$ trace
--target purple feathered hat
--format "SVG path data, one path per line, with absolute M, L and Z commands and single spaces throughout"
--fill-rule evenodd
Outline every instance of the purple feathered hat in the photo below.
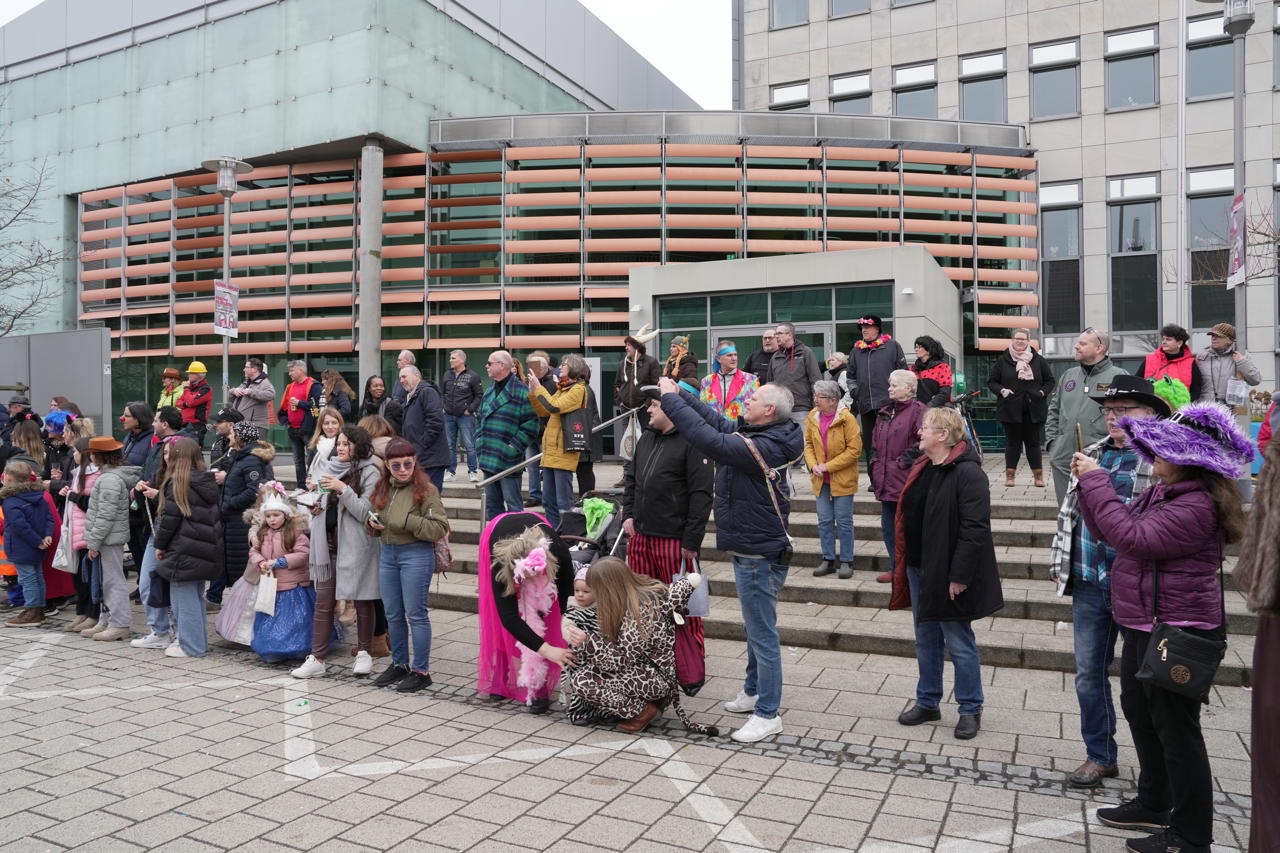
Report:
M 1168 418 L 1121 419 L 1118 424 L 1139 454 L 1150 463 L 1157 456 L 1174 464 L 1205 468 L 1231 479 L 1238 478 L 1255 457 L 1253 444 L 1237 425 L 1234 416 L 1228 408 L 1218 403 L 1191 403 Z

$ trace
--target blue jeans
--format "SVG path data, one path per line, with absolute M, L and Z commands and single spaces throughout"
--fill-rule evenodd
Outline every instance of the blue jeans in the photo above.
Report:
M 432 483 L 436 488 L 438 492 L 443 489 L 443 480 L 445 469 L 444 467 L 433 467 L 423 469 Z
M 895 559 L 895 521 L 897 501 L 883 501 L 881 505 L 881 518 L 882 538 L 888 552 L 889 564 L 887 570 L 890 572 L 894 571 Z
M 816 507 L 820 540 L 823 560 L 836 561 L 836 530 L 839 529 L 839 558 L 841 562 L 852 562 L 854 555 L 854 528 L 852 515 L 853 503 L 853 495 L 845 495 L 832 497 L 830 483 L 825 483 L 816 497 Z
M 23 598 L 22 606 L 29 608 L 44 608 L 46 604 L 45 595 L 45 584 L 41 565 L 14 563 Z
M 1117 719 L 1108 672 L 1114 658 L 1118 627 L 1112 616 L 1110 589 L 1075 577 L 1071 584 L 1074 645 L 1077 670 L 1075 685 L 1080 712 L 1080 726 L 1088 760 L 1100 765 L 1109 766 L 1116 764 L 1118 755 L 1115 737 Z
M 138 576 L 138 588 L 139 596 L 144 607 L 147 623 L 152 633 L 160 637 L 168 636 L 170 628 L 170 617 L 169 608 L 162 608 L 151 607 L 147 603 L 151 581 L 151 573 L 155 568 L 158 560 L 152 539 L 148 539 L 145 547 L 141 569 Z
M 542 468 L 538 462 L 534 462 L 527 466 L 529 481 L 528 493 L 531 500 L 541 500 L 543 495 L 542 474 Z M 541 450 L 540 436 L 537 441 L 533 442 L 526 452 L 526 459 L 539 454 Z
M 457 447 L 459 435 L 467 455 L 467 464 L 469 473 L 477 470 L 477 457 L 474 438 L 475 424 L 474 415 L 451 415 L 445 412 L 444 419 L 446 435 L 450 449 L 450 462 L 448 466 L 449 473 L 455 473 L 457 465 Z
M 170 593 L 171 609 L 179 646 L 189 657 L 203 657 L 207 653 L 208 647 L 205 604 L 203 596 L 204 581 L 179 581 L 170 583 Z
M 410 667 L 414 672 L 428 673 L 432 632 L 428 608 L 428 592 L 435 565 L 434 545 L 429 542 L 415 542 L 402 545 L 383 544 L 379 560 L 379 584 L 386 615 L 392 664 Z M 412 639 L 413 657 L 410 664 L 409 651 L 410 635 Z
M 572 508 L 574 502 L 573 483 L 573 471 L 548 468 L 542 468 L 543 486 L 543 506 L 545 516 L 553 529 L 558 529 L 562 513 Z
M 961 715 L 974 715 L 981 712 L 984 700 L 981 678 L 980 663 L 975 637 L 969 621 L 923 621 L 915 620 L 916 647 L 919 678 L 916 695 L 916 705 L 923 709 L 937 709 L 943 696 L 942 685 L 944 661 L 944 649 L 951 654 L 955 676 L 954 694 Z M 907 570 L 912 608 L 914 617 L 916 613 L 920 576 L 917 569 L 909 566 Z
M 776 609 L 779 592 L 785 584 L 789 567 L 767 559 L 733 556 L 735 580 L 748 646 L 748 657 L 743 692 L 758 697 L 754 714 L 767 720 L 777 716 L 781 699 L 782 683 L 782 668 L 779 639 L 776 624 Z
M 486 517 L 490 520 L 505 512 L 515 512 L 524 510 L 521 494 L 521 474 L 516 473 L 485 486 Z M 483 471 L 483 477 L 487 479 L 500 472 L 496 471 Z

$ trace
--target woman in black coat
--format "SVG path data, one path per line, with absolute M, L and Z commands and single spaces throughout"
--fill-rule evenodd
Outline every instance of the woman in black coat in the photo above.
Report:
M 225 574 L 225 556 L 222 544 L 223 525 L 220 504 L 220 489 L 213 474 L 204 469 L 203 455 L 198 444 L 189 438 L 180 437 L 171 441 L 164 450 L 163 486 L 154 532 L 154 545 L 157 557 L 156 574 L 170 583 L 170 607 L 177 630 L 177 640 L 164 651 L 168 657 L 203 657 L 207 652 L 206 616 L 202 593 L 204 583 Z
M 404 412 L 403 408 L 387 391 L 385 381 L 379 376 L 371 376 L 366 380 L 360 412 L 361 418 L 371 415 L 378 415 L 385 418 L 392 426 L 397 434 L 401 434 Z
M 988 388 L 997 400 L 996 417 L 1003 425 L 1005 436 L 1006 486 L 1013 486 L 1023 446 L 1037 487 L 1045 487 L 1041 455 L 1044 426 L 1047 419 L 1048 399 L 1055 386 L 1055 379 L 1045 359 L 1031 347 L 1029 329 L 1015 329 L 1010 346 L 993 364 L 989 376 Z
M 255 503 L 260 487 L 272 479 L 272 464 L 275 454 L 274 447 L 259 438 L 262 430 L 251 422 L 241 421 L 234 425 L 231 438 L 230 466 L 221 480 L 222 488 L 221 507 L 224 528 L 225 570 L 222 576 L 211 583 L 208 594 L 211 603 L 220 605 L 223 590 L 232 585 L 242 576 L 249 559 L 249 526 L 242 514 Z
M 963 438 L 966 430 L 958 412 L 948 407 L 927 410 L 920 429 L 920 455 L 909 473 L 897 505 L 895 523 L 895 564 L 890 609 L 913 609 L 919 677 L 914 705 L 899 716 L 900 724 L 910 726 L 940 719 L 944 651 L 951 655 L 955 675 L 955 694 L 960 716 L 954 735 L 959 739 L 971 739 L 979 732 L 983 698 L 979 653 L 971 623 L 1003 608 L 1003 600 L 990 527 L 990 492 L 988 479 L 973 448 Z

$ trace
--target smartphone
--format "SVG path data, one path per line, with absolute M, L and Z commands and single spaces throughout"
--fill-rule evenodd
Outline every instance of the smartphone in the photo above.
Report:
M 374 524 L 381 524 L 380 518 L 378 514 L 374 511 L 370 510 L 367 516 L 367 522 Z

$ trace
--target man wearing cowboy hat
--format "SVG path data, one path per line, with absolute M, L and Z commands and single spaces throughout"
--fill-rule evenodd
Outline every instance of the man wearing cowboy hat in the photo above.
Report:
M 648 399 L 640 389 L 646 386 L 656 386 L 660 373 L 660 366 L 656 358 L 646 352 L 646 345 L 657 336 L 657 331 L 650 331 L 648 324 L 623 339 L 626 352 L 617 369 L 615 383 L 615 404 L 619 410 L 640 408 L 637 414 L 642 426 L 648 425 Z
M 1116 716 L 1108 673 L 1113 660 L 1118 629 L 1111 611 L 1110 569 L 1116 551 L 1089 530 L 1080 513 L 1076 479 L 1073 475 L 1067 485 L 1050 554 L 1050 578 L 1057 583 L 1059 593 L 1072 595 L 1073 632 L 1077 674 L 1075 683 L 1080 712 L 1080 726 L 1087 760 L 1066 778 L 1070 787 L 1093 788 L 1101 785 L 1103 779 L 1117 776 Z M 1117 495 L 1128 504 L 1150 485 L 1151 465 L 1140 457 L 1117 424 L 1121 418 L 1169 417 L 1171 411 L 1167 403 L 1154 393 L 1152 381 L 1124 374 L 1115 376 L 1107 389 L 1090 397 L 1100 405 L 1108 431 L 1107 437 L 1086 447 L 1085 452 L 1107 472 Z
M 162 374 L 162 390 L 156 406 L 157 411 L 166 406 L 179 407 L 179 402 L 186 387 L 181 373 L 176 367 L 167 367 Z

